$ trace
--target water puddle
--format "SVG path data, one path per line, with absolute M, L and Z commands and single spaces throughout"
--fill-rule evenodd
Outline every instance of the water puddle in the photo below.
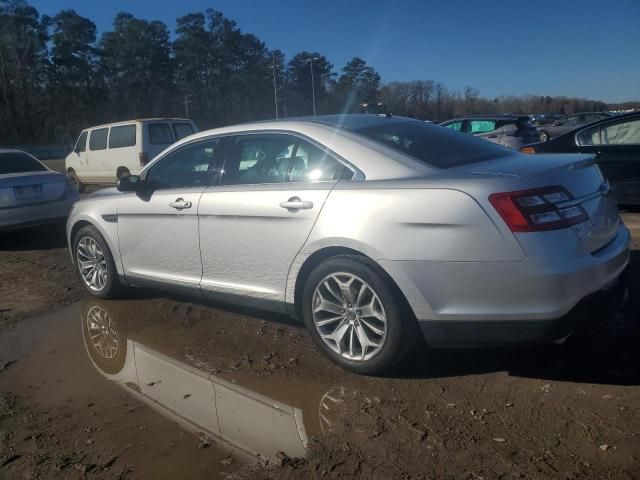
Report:
M 0 375 L 0 390 L 9 391 L 49 411 L 62 407 L 73 412 L 76 423 L 93 425 L 85 430 L 108 431 L 112 449 L 121 461 L 134 466 L 137 475 L 146 476 L 160 473 L 166 477 L 170 471 L 183 477 L 185 468 L 196 477 L 198 472 L 210 474 L 232 471 L 239 464 L 261 460 L 304 456 L 310 435 L 319 435 L 330 430 L 344 406 L 345 389 L 319 381 L 274 375 L 257 375 L 240 371 L 215 374 L 220 358 L 213 355 L 214 361 L 203 350 L 193 351 L 194 335 L 202 341 L 202 334 L 180 326 L 171 326 L 148 311 L 148 319 L 141 318 L 140 309 L 132 314 L 127 302 L 89 300 L 51 314 L 25 321 L 0 337 L 1 359 L 12 359 L 16 365 Z

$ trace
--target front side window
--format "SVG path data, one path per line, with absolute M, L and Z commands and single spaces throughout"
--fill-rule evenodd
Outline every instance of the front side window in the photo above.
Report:
M 109 138 L 109 148 L 118 148 L 134 146 L 136 145 L 136 124 L 127 125 L 111 127 Z
M 146 177 L 145 181 L 155 189 L 190 188 L 211 185 L 220 139 L 209 139 L 183 146 L 168 154 L 155 165 L 151 167 Z
M 237 137 L 225 166 L 225 170 L 222 183 L 226 185 L 276 183 L 287 181 L 291 160 L 294 156 L 298 141 L 296 137 L 279 134 L 262 134 Z
M 89 150 L 93 151 L 106 149 L 107 146 L 108 128 L 102 128 L 91 131 L 89 138 Z
M 5 152 L 0 154 L 0 174 L 7 174 L 29 172 L 47 171 L 46 167 L 32 156 L 22 152 Z
M 149 139 L 151 144 L 161 144 L 168 145 L 174 142 L 170 128 L 169 123 L 153 123 L 148 125 Z
M 600 125 L 584 130 L 578 134 L 578 141 L 582 146 L 599 145 L 640 145 L 640 119 L 635 119 L 612 122 L 604 125 Z
M 176 141 L 186 137 L 194 133 L 192 126 L 188 123 L 173 123 L 173 127 L 175 135 Z
M 85 152 L 86 150 L 86 145 L 87 135 L 88 135 L 86 131 L 85 131 L 80 134 L 80 135 L 76 143 L 75 150 L 75 151 L 80 152 Z
M 477 134 L 490 132 L 496 129 L 496 121 L 492 120 L 481 120 L 470 120 L 471 134 Z
M 579 117 L 575 116 L 571 116 L 564 119 L 560 120 L 560 125 L 565 126 L 576 126 L 580 123 L 579 121 Z

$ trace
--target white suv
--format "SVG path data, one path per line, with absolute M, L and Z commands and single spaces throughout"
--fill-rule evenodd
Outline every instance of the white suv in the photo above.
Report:
M 186 119 L 168 118 L 153 118 L 127 121 L 93 127 L 83 130 L 77 139 L 74 149 L 65 159 L 65 170 L 78 186 L 79 191 L 83 192 L 85 184 L 98 184 L 113 183 L 123 175 L 136 174 L 151 159 L 171 144 L 198 131 L 194 122 Z

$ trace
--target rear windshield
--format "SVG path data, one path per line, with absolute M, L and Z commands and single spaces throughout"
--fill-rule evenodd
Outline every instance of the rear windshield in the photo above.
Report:
M 34 158 L 26 154 L 18 152 L 9 152 L 5 153 L 0 153 L 0 174 L 5 174 L 29 172 L 47 171 L 46 167 Z
M 148 125 L 149 139 L 152 144 L 170 144 L 174 142 L 171 132 L 170 127 L 168 123 L 154 123 Z
M 175 133 L 176 141 L 188 136 L 194 133 L 192 126 L 188 123 L 173 123 L 174 133 Z
M 471 164 L 506 156 L 513 154 L 508 149 L 495 145 L 489 141 L 466 134 L 457 132 L 449 128 L 417 121 L 404 121 L 353 130 L 355 132 L 410 156 L 423 163 L 442 169 Z

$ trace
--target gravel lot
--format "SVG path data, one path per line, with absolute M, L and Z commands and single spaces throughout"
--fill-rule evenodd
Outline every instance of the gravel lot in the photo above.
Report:
M 613 318 L 599 318 L 560 347 L 530 349 L 427 352 L 391 378 L 361 378 L 334 367 L 315 348 L 304 330 L 287 319 L 145 291 L 136 292 L 127 301 L 97 302 L 87 298 L 72 270 L 60 225 L 1 236 L 0 244 L 0 478 L 193 478 L 212 477 L 305 479 L 310 478 L 486 478 L 640 478 L 640 356 L 636 353 L 640 334 L 640 213 L 626 213 L 623 218 L 634 234 L 630 304 Z M 130 388 L 105 378 L 87 358 L 80 325 L 88 310 L 97 305 L 109 313 L 120 335 L 194 368 L 300 409 L 310 438 L 307 458 L 293 459 L 281 454 L 277 462 L 251 464 L 211 437 L 182 428 L 176 417 L 149 407 Z M 322 423 L 321 414 L 329 398 L 333 402 L 331 421 Z

